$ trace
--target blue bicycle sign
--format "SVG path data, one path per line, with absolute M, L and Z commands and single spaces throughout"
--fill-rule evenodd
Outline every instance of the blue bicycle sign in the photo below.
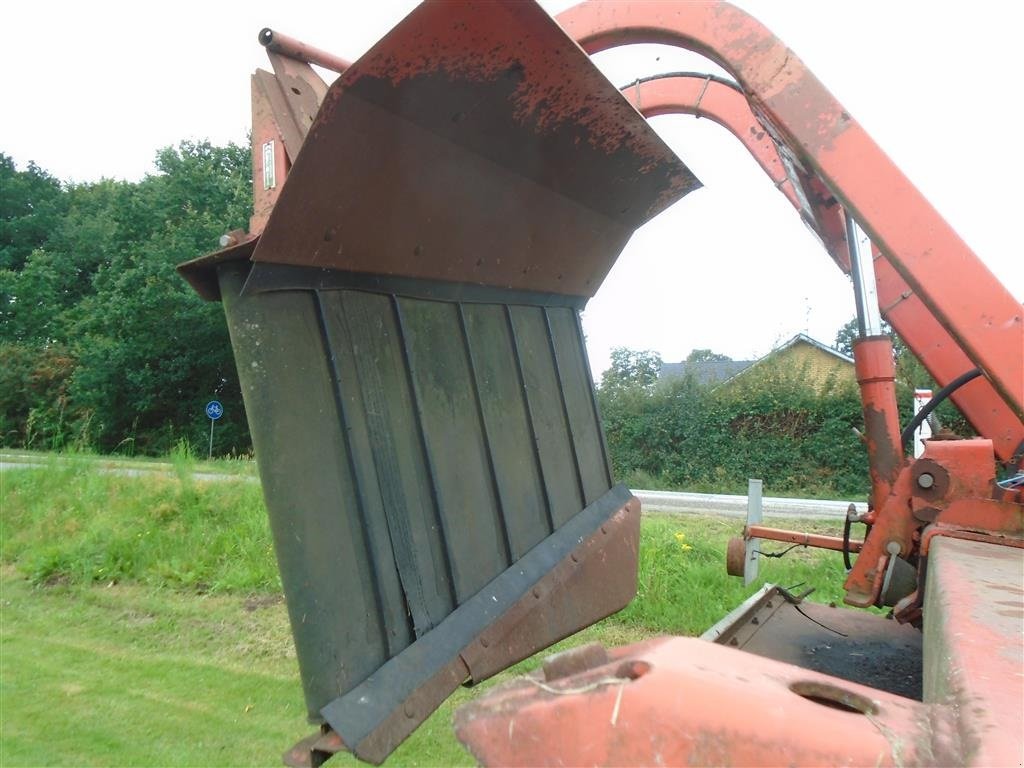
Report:
M 205 412 L 208 418 L 212 420 L 216 420 L 222 417 L 224 412 L 224 409 L 222 405 L 219 401 L 213 400 L 208 403 L 205 407 Z

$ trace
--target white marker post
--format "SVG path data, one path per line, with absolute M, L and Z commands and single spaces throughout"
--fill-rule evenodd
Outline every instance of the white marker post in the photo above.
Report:
M 761 479 L 748 479 L 747 517 L 746 522 L 747 526 L 760 525 L 763 518 L 763 505 L 762 500 L 763 484 Z M 744 570 L 744 586 L 748 585 L 758 578 L 759 554 L 761 542 L 761 538 L 750 538 L 746 540 Z
M 914 449 L 913 454 L 915 458 L 919 458 L 923 454 L 924 448 L 924 440 L 932 437 L 932 430 L 927 418 L 925 419 L 914 432 Z M 915 416 L 919 413 L 922 408 L 932 399 L 933 394 L 930 389 L 915 389 L 914 394 L 914 403 L 913 412 Z

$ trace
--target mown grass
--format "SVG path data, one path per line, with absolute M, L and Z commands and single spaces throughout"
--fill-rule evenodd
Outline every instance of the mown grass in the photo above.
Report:
M 168 476 L 126 477 L 59 462 L 49 468 L 6 471 L 0 477 L 0 610 L 0 765 L 276 765 L 281 751 L 308 732 L 295 659 L 258 485 L 242 480 L 198 483 L 186 469 Z M 702 632 L 758 587 L 727 577 L 724 568 L 725 541 L 740 530 L 741 522 L 710 517 L 651 517 L 642 522 L 638 597 L 626 609 L 560 645 L 569 646 L 596 639 L 607 644 L 623 644 L 661 633 L 692 634 Z M 388 761 L 390 765 L 468 765 L 474 762 L 451 735 L 452 710 L 493 685 L 538 665 L 533 658 L 478 688 L 458 690 Z M 789 587 L 801 583 L 819 588 L 813 598 L 838 601 L 843 573 L 839 556 L 797 549 L 784 559 L 764 562 L 762 577 Z

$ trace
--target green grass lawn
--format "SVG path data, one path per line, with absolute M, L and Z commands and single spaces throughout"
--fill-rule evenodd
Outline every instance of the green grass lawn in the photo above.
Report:
M 279 754 L 308 732 L 298 672 L 258 486 L 243 480 L 202 484 L 183 472 L 162 477 L 125 477 L 96 472 L 86 464 L 62 464 L 43 470 L 19 469 L 0 477 L 0 765 L 217 765 L 279 765 Z M 567 646 L 597 640 L 615 646 L 663 633 L 701 633 L 754 590 L 724 574 L 724 542 L 741 529 L 741 521 L 702 517 L 653 517 L 643 521 L 638 596 L 625 610 L 561 644 Z M 467 765 L 473 762 L 451 734 L 452 710 L 491 686 L 538 665 L 536 657 L 475 688 L 458 690 L 388 761 L 389 765 Z M 840 600 L 843 571 L 839 555 L 798 549 L 784 559 L 764 562 L 761 576 L 786 587 L 801 583 L 819 588 L 811 599 Z M 828 524 L 779 523 L 783 526 L 828 530 Z M 352 759 L 338 756 L 331 764 L 342 766 Z

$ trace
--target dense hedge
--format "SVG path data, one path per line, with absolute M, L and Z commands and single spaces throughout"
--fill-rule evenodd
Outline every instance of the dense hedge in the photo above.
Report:
M 804 371 L 767 367 L 766 371 L 750 372 L 727 386 L 711 389 L 684 377 L 648 386 L 600 388 L 599 398 L 615 475 L 631 484 L 725 492 L 745 492 L 748 477 L 763 479 L 767 493 L 859 497 L 865 496 L 869 489 L 866 452 L 855 430 L 864 429 L 858 390 L 852 382 L 830 381 L 818 389 L 809 384 Z

